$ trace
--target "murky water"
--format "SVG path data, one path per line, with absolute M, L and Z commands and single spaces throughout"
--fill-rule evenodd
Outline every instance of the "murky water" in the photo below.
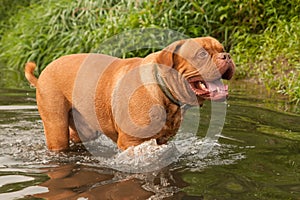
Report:
M 35 105 L 34 91 L 0 89 L 0 199 L 125 199 L 281 199 L 300 199 L 300 121 L 299 106 L 288 104 L 283 98 L 268 92 L 257 86 L 236 82 L 231 85 L 230 99 L 228 100 L 226 120 L 222 135 L 217 142 L 209 143 L 203 140 L 209 124 L 211 106 L 208 101 L 200 111 L 200 127 L 195 135 L 190 132 L 191 127 L 198 123 L 198 119 L 194 117 L 199 111 L 193 108 L 186 115 L 186 122 L 177 136 L 173 140 L 163 153 L 167 157 L 172 158 L 169 165 L 163 168 L 149 172 L 137 173 L 127 173 L 134 164 L 129 162 L 127 172 L 121 169 L 116 161 L 125 158 L 109 140 L 101 139 L 103 151 L 108 156 L 96 157 L 74 145 L 70 153 L 55 154 L 47 151 L 41 121 Z M 179 157 L 169 154 L 174 152 L 171 144 L 186 150 Z M 209 144 L 210 152 L 205 152 L 205 144 Z

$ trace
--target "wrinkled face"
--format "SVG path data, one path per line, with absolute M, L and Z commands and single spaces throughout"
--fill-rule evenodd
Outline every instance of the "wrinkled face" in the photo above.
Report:
M 204 37 L 200 38 L 191 39 L 184 41 L 177 49 L 175 53 L 174 61 L 176 70 L 180 73 L 189 84 L 189 88 L 197 97 L 199 101 L 208 100 L 224 100 L 228 95 L 228 86 L 223 84 L 220 79 L 231 79 L 234 73 L 235 69 L 235 65 L 229 54 L 225 52 L 223 47 L 216 39 L 209 37 Z

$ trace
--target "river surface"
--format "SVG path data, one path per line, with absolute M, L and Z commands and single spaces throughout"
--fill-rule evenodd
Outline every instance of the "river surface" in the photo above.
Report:
M 162 154 L 167 158 L 173 158 L 164 163 L 150 156 L 150 164 L 138 172 L 140 157 L 132 157 L 125 167 L 120 164 L 119 159 L 126 160 L 126 156 L 119 152 L 114 144 L 106 139 L 101 139 L 103 147 L 101 156 L 97 157 L 79 146 L 73 145 L 71 152 L 57 154 L 49 152 L 46 148 L 42 124 L 36 106 L 34 90 L 0 89 L 0 199 L 101 199 L 125 200 L 136 199 L 182 199 L 186 200 L 203 199 L 218 199 L 222 200 L 243 199 L 276 199 L 280 200 L 287 199 L 300 200 L 300 111 L 298 106 L 287 103 L 287 100 L 254 84 L 242 82 L 232 82 L 230 86 L 230 97 L 227 102 L 225 123 L 217 141 L 209 142 L 205 140 L 211 117 L 212 104 L 208 101 L 200 110 L 200 118 L 194 117 L 199 115 L 198 108 L 192 108 L 186 113 L 185 121 L 178 134 Z M 174 144 L 181 154 L 172 155 Z M 156 149 L 150 149 L 145 155 L 151 154 Z

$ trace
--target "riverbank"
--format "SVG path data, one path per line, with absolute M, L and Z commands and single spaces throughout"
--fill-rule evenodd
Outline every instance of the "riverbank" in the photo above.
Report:
M 67 0 L 12 0 L 4 0 L 0 3 L 2 11 L 0 15 L 0 61 L 3 65 L 0 70 L 1 79 L 6 81 L 4 86 L 14 86 L 15 80 L 23 80 L 23 65 L 30 60 L 34 61 L 39 65 L 38 74 L 54 59 L 66 54 L 86 52 L 98 52 L 105 40 L 131 30 L 143 30 L 150 28 L 175 31 L 187 37 L 196 37 L 210 35 L 215 37 L 223 43 L 227 51 L 230 51 L 237 65 L 236 79 L 252 79 L 257 83 L 262 84 L 270 90 L 274 90 L 289 97 L 289 101 L 299 103 L 300 95 L 300 29 L 300 22 L 299 18 L 300 6 L 296 0 L 287 2 L 246 0 L 236 1 L 225 0 L 221 2 L 209 1 L 153 1 L 130 1 L 126 0 L 112 1 L 81 0 L 77 1 Z M 160 48 L 139 49 L 120 45 L 119 49 L 133 49 L 133 51 L 121 51 L 120 57 L 144 56 Z M 144 38 L 127 38 L 128 42 L 140 40 L 143 44 L 147 43 Z M 157 35 L 149 37 L 148 42 L 156 39 Z M 115 43 L 122 43 L 121 39 Z M 14 87 L 22 87 L 21 84 Z

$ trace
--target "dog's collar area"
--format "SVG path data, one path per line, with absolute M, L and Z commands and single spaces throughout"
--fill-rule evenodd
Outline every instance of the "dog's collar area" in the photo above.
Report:
M 158 65 L 156 64 L 155 63 L 154 70 L 154 75 L 155 79 L 158 84 L 158 85 L 164 94 L 170 101 L 183 109 L 187 109 L 189 106 L 188 104 L 184 104 L 177 99 L 173 96 L 170 90 L 167 86 L 164 80 L 161 76 L 158 69 Z

